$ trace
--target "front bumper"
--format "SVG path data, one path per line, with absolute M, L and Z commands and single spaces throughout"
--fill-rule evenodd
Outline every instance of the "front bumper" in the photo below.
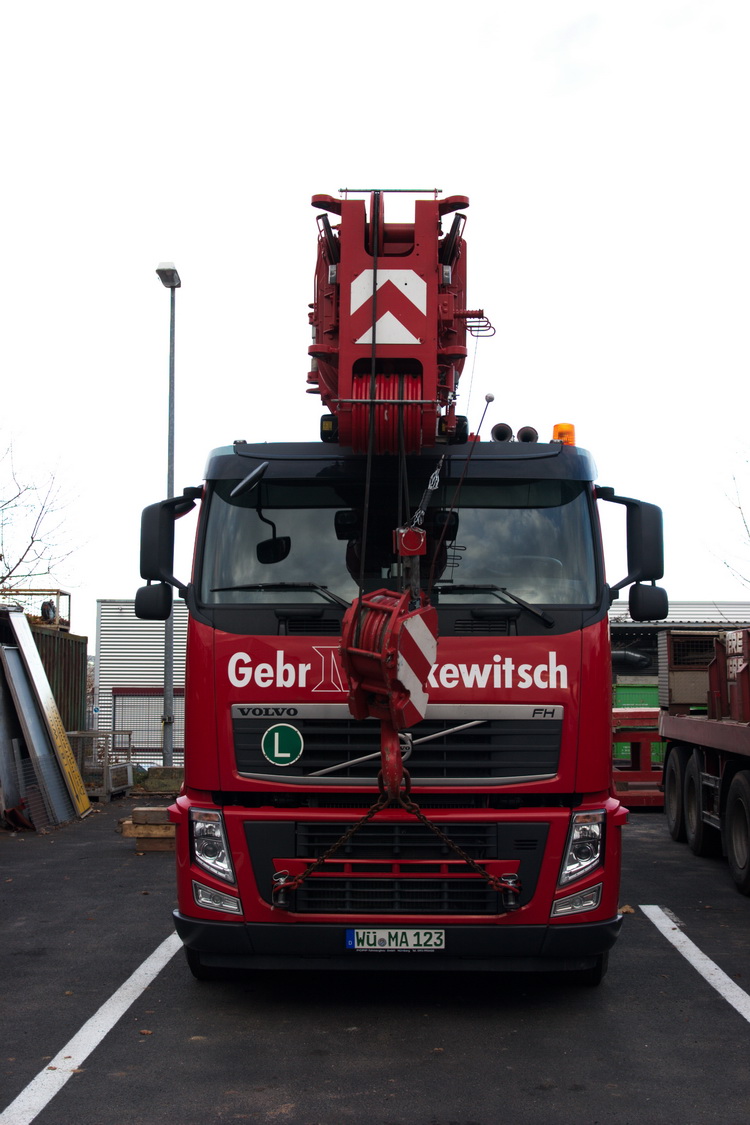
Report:
M 346 952 L 344 945 L 346 926 L 341 924 L 261 924 L 207 921 L 188 917 L 175 910 L 173 914 L 177 932 L 186 947 L 200 955 L 201 962 L 208 967 L 265 970 L 346 970 L 471 971 L 524 972 L 586 970 L 614 945 L 622 922 L 621 915 L 601 922 L 534 926 L 506 926 L 445 924 L 447 950 L 428 953 Z M 376 926 L 360 928 L 399 928 L 399 922 L 390 927 Z

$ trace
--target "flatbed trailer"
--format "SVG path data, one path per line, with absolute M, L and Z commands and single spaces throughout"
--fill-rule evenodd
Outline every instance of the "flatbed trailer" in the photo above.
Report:
M 716 636 L 714 657 L 708 667 L 708 686 L 705 713 L 698 713 L 696 708 L 682 709 L 682 713 L 672 713 L 668 707 L 661 711 L 659 729 L 666 742 L 664 769 L 664 806 L 670 833 L 676 841 L 686 840 L 693 853 L 699 856 L 725 854 L 735 885 L 742 894 L 750 893 L 750 629 L 738 629 Z

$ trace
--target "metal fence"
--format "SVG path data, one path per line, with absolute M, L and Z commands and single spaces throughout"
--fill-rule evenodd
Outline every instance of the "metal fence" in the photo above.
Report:
M 96 730 L 67 731 L 69 742 L 89 797 L 110 799 L 114 793 L 126 792 L 134 784 L 133 767 L 131 757 L 129 731 L 107 732 Z
M 162 750 L 163 738 L 164 697 L 162 687 L 140 687 L 129 685 L 112 688 L 112 726 L 117 747 L 118 732 L 129 732 L 130 742 L 130 760 L 144 766 L 163 766 Z M 174 691 L 173 766 L 180 767 L 184 762 L 184 688 L 176 687 Z

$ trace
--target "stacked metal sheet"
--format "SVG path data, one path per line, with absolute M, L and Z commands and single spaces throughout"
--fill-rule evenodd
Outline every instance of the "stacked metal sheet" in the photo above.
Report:
M 22 610 L 3 607 L 0 611 L 3 635 L 14 642 L 0 644 L 0 751 L 0 800 L 3 810 L 22 809 L 36 828 L 64 823 L 90 811 L 90 803 L 26 617 Z

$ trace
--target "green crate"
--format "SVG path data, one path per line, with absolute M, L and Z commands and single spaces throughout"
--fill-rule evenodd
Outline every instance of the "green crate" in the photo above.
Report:
M 613 684 L 613 707 L 620 708 L 658 708 L 659 704 L 658 693 L 658 684 L 652 683 L 642 684 Z M 630 742 L 618 742 L 613 744 L 613 760 L 619 764 L 630 761 Z M 652 747 L 652 763 L 663 762 L 665 743 L 655 743 Z
M 619 742 L 613 744 L 613 760 L 619 764 L 630 761 L 630 742 Z M 665 742 L 652 743 L 652 763 L 663 763 L 664 758 Z
M 651 707 L 655 708 L 659 707 L 658 684 L 649 683 L 647 684 L 613 684 L 613 706 L 617 708 L 636 708 Z

